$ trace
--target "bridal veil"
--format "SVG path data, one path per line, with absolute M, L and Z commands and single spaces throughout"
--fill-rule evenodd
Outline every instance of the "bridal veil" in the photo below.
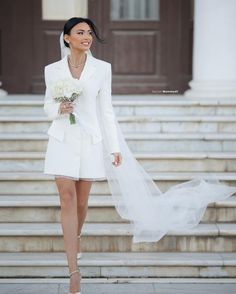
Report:
M 103 138 L 104 156 L 107 179 L 114 202 L 117 211 L 121 217 L 130 221 L 133 235 L 133 242 L 154 242 L 159 240 L 170 231 L 175 231 L 193 228 L 198 225 L 209 203 L 226 199 L 236 192 L 236 187 L 231 187 L 221 183 L 212 176 L 207 179 L 201 178 L 195 178 L 189 181 L 173 186 L 164 192 L 161 191 L 151 177 L 136 160 L 125 140 L 121 129 L 117 120 L 116 121 L 117 130 L 120 147 L 123 159 L 121 166 L 115 167 L 111 162 L 111 157 L 108 147 L 109 137 L 107 137 L 104 126 L 101 119 L 99 120 Z M 66 48 L 63 41 L 63 32 L 60 37 L 60 42 L 62 58 L 70 52 L 69 48 Z M 98 117 L 100 110 L 98 106 Z

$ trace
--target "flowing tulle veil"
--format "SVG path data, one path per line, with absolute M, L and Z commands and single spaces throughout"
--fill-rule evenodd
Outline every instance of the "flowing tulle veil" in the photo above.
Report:
M 109 137 L 107 137 L 103 123 L 100 116 L 101 109 L 97 106 L 99 121 L 103 137 L 104 155 L 104 159 L 107 179 L 116 209 L 120 216 L 130 221 L 133 238 L 133 242 L 152 242 L 160 240 L 166 234 L 171 231 L 187 229 L 195 227 L 200 221 L 209 203 L 225 199 L 236 192 L 236 187 L 231 187 L 220 183 L 219 181 L 209 174 L 208 180 L 201 178 L 195 178 L 189 181 L 171 187 L 166 192 L 162 192 L 157 186 L 150 175 L 144 170 L 134 157 L 125 140 L 121 129 L 117 120 L 115 121 L 117 128 L 119 142 L 123 159 L 122 163 L 118 168 L 111 164 L 111 157 L 108 147 Z M 60 37 L 60 42 L 62 58 L 71 52 L 69 48 L 65 47 L 63 40 L 63 32 Z M 89 50 L 88 54 L 92 54 Z

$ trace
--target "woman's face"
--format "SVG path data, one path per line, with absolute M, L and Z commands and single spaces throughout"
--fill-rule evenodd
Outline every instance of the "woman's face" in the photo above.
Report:
M 93 39 L 93 35 L 92 37 L 93 32 L 88 24 L 83 22 L 76 25 L 71 29 L 70 34 L 70 35 L 65 34 L 64 37 L 65 41 L 68 42 L 71 49 L 86 51 L 90 49 Z

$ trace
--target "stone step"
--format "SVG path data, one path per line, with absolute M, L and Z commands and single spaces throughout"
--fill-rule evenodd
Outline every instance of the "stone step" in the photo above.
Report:
M 43 104 L 44 96 L 42 95 L 9 95 L 6 97 L 0 97 L 0 116 L 18 115 L 23 117 L 23 116 L 35 114 L 33 115 L 43 115 L 44 113 L 43 108 Z
M 25 195 L 40 194 L 57 194 L 57 190 L 54 178 L 53 176 L 45 175 L 41 173 L 35 172 L 0 172 L 0 195 L 16 195 L 21 194 Z M 186 172 L 170 172 L 166 173 L 162 172 L 160 173 L 149 173 L 153 180 L 163 192 L 172 186 L 177 184 L 197 178 L 202 178 L 206 180 L 211 179 L 215 179 L 228 184 L 234 186 L 236 185 L 236 173 L 218 173 Z M 91 191 L 92 194 L 111 194 L 107 183 L 104 179 L 104 181 L 98 181 L 93 183 Z
M 121 128 L 124 132 L 147 132 L 170 133 L 174 131 L 177 133 L 193 132 L 212 133 L 230 133 L 236 131 L 236 116 L 165 116 L 161 116 L 118 116 L 117 118 L 120 124 Z M 51 123 L 51 121 L 45 116 L 2 116 L 0 119 L 0 133 L 7 133 L 16 132 L 24 133 L 39 132 L 46 133 Z
M 168 251 L 177 252 L 236 252 L 236 224 L 227 224 L 223 223 L 209 224 L 200 224 L 193 229 L 170 232 L 158 242 L 146 243 L 132 243 L 132 229 L 129 223 L 86 223 L 83 228 L 82 235 L 82 252 L 137 252 L 141 251 L 154 252 L 164 252 Z M 61 227 L 60 223 L 0 223 L 0 252 L 53 252 L 64 251 L 64 246 Z
M 176 278 L 236 278 L 236 253 L 174 253 L 170 252 L 152 253 L 135 252 L 123 253 L 99 252 L 95 253 L 89 252 L 83 254 L 83 258 L 79 262 L 83 278 Z M 44 278 L 53 277 L 68 277 L 68 269 L 65 253 L 55 253 L 29 252 L 27 253 L 0 253 L 0 278 L 22 278 L 30 277 L 35 278 L 39 277 Z
M 231 99 L 226 99 L 222 101 L 211 99 L 206 100 L 196 99 L 187 100 L 183 95 L 113 95 L 113 103 L 115 111 L 117 115 L 152 115 L 156 116 L 169 115 L 212 115 L 212 116 L 219 115 L 236 115 L 236 102 Z M 23 116 L 30 115 L 43 115 L 43 105 L 44 95 L 9 95 L 6 97 L 0 98 L 0 116 L 19 115 Z
M 236 148 L 236 133 L 206 133 L 208 134 L 200 133 L 182 133 L 178 134 L 174 133 L 168 133 L 164 134 L 156 133 L 126 133 L 125 138 L 131 150 L 137 152 L 205 152 L 235 152 Z M 2 151 L 45 151 L 48 139 L 47 134 L 37 133 L 27 133 L 23 134 L 19 133 L 0 133 L 0 150 Z
M 59 196 L 55 195 L 10 195 L 8 196 L 0 196 L 0 222 L 2 223 L 6 222 L 11 223 L 11 222 L 18 223 L 27 222 L 31 223 L 40 222 L 60 222 L 60 211 Z M 90 195 L 89 200 L 89 207 L 86 222 L 103 222 L 116 223 L 125 222 L 125 220 L 121 219 L 115 209 L 113 200 L 110 195 Z M 232 222 L 236 223 L 236 196 L 233 196 L 228 199 L 209 205 L 203 218 L 202 223 L 222 223 Z
M 174 152 L 170 153 L 164 152 L 147 152 L 139 153 L 135 152 L 134 156 L 144 168 L 146 170 L 150 172 L 216 172 L 236 172 L 236 152 L 194 152 Z M 7 171 L 18 172 L 25 171 L 42 172 L 44 164 L 45 152 L 35 152 L 31 151 L 27 152 L 19 152 L 15 151 L 9 152 L 0 152 L 0 172 Z

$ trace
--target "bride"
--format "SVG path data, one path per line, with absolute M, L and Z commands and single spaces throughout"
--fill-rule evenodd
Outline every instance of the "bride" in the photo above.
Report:
M 53 121 L 48 131 L 49 138 L 45 160 L 44 172 L 55 176 L 56 183 L 60 197 L 61 209 L 61 222 L 70 275 L 70 293 L 80 293 L 80 273 L 77 267 L 77 259 L 81 258 L 80 242 L 82 229 L 87 212 L 89 193 L 93 182 L 107 179 L 116 208 L 121 217 L 127 219 L 131 222 L 133 237 L 133 242 L 151 242 L 158 241 L 171 230 L 180 230 L 196 226 L 200 221 L 209 203 L 225 199 L 236 192 L 236 187 L 230 187 L 220 183 L 214 178 L 207 181 L 202 178 L 196 178 L 192 180 L 172 187 L 164 193 L 159 189 L 148 174 L 139 164 L 128 147 L 115 116 L 112 106 L 111 97 L 111 65 L 104 61 L 94 58 L 89 51 L 94 38 L 101 42 L 96 26 L 90 19 L 73 17 L 66 22 L 60 40 L 62 59 L 45 67 L 45 75 L 46 91 L 44 105 L 44 109 L 49 118 Z M 70 101 L 56 102 L 53 87 L 65 79 L 72 81 L 75 86 L 81 90 L 81 94 L 74 102 Z M 69 118 L 70 114 L 75 115 L 75 123 L 71 124 Z

